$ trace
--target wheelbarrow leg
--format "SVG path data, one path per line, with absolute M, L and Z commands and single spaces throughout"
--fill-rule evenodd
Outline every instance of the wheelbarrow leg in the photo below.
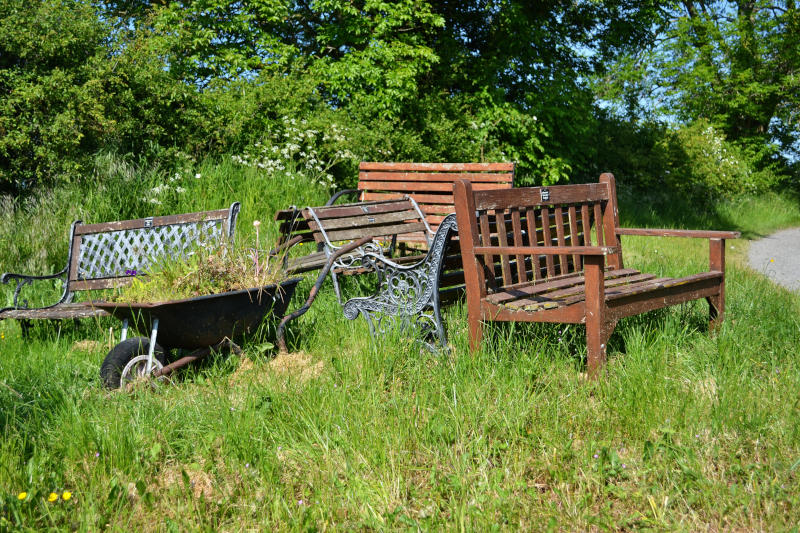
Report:
M 153 322 L 153 326 L 151 334 L 150 341 L 148 349 L 148 357 L 146 369 L 146 374 L 150 374 L 152 367 L 154 351 L 158 329 L 159 319 L 154 317 Z

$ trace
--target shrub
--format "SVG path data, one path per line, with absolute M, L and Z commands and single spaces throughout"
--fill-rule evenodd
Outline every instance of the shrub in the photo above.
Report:
M 689 125 L 668 131 L 656 144 L 656 149 L 661 151 L 666 164 L 663 170 L 663 180 L 671 189 L 687 191 L 691 196 L 698 196 L 708 198 L 731 198 L 742 194 L 765 191 L 778 183 L 779 179 L 770 169 L 756 170 L 752 161 L 743 150 L 730 142 L 706 120 L 700 119 Z

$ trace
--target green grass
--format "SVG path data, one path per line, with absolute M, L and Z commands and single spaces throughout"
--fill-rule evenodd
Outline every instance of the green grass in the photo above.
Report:
M 0 529 L 158 530 L 331 529 L 584 530 L 588 529 L 713 530 L 786 530 L 800 522 L 800 419 L 798 415 L 800 296 L 780 289 L 745 266 L 746 240 L 729 243 L 726 321 L 718 336 L 707 336 L 707 305 L 697 302 L 622 320 L 609 343 L 610 358 L 605 379 L 588 383 L 583 376 L 585 344 L 582 326 L 501 324 L 490 326 L 483 351 L 467 355 L 465 307 L 458 305 L 445 312 L 453 350 L 444 356 L 421 352 L 400 335 L 372 341 L 363 320 L 346 321 L 327 283 L 315 307 L 290 327 L 291 356 L 274 358 L 259 353 L 259 338 L 245 345 L 245 357 L 219 356 L 180 375 L 175 385 L 113 394 L 102 389 L 97 371 L 109 344 L 110 320 L 38 327 L 23 341 L 17 324 L 0 321 Z M 188 210 L 223 207 L 230 199 L 224 183 L 243 191 L 242 229 L 251 229 L 252 219 L 271 220 L 270 211 L 292 201 L 291 184 L 270 183 L 232 167 L 208 164 L 199 171 L 215 180 L 207 195 L 177 205 Z M 707 268 L 707 243 L 693 240 L 631 237 L 624 241 L 626 266 L 675 276 Z M 693 219 L 703 227 L 720 220 L 753 235 L 800 222 L 800 210 L 790 200 L 749 199 L 751 209 L 723 206 Z M 627 225 L 687 226 L 675 215 L 625 203 L 620 211 Z M 46 502 L 48 493 L 72 491 L 70 501 Z M 310 202 L 324 200 L 325 192 L 308 187 Z M 783 206 L 773 221 L 763 211 L 769 206 Z M 350 280 L 344 288 L 353 294 L 360 286 Z

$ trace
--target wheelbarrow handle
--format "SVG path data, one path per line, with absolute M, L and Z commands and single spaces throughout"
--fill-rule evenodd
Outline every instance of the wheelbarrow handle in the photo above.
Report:
M 334 262 L 343 255 L 347 254 L 373 240 L 374 236 L 368 236 L 353 242 L 339 249 L 329 257 L 310 292 L 309 296 L 304 305 L 284 317 L 279 324 L 276 331 L 277 342 L 279 347 L 280 353 L 287 353 L 287 349 L 284 336 L 285 327 L 288 322 L 306 313 L 314 301 L 325 279 L 328 275 L 333 266 Z

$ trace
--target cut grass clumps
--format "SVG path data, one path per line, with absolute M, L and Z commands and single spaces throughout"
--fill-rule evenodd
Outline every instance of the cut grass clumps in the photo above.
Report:
M 136 271 L 130 271 L 135 278 L 129 286 L 118 289 L 112 300 L 127 303 L 156 302 L 187 299 L 199 296 L 260 287 L 275 284 L 288 278 L 280 266 L 280 262 L 255 248 L 238 248 L 228 241 L 224 241 L 218 247 L 197 246 L 181 259 L 161 258 L 145 276 L 138 276 Z

